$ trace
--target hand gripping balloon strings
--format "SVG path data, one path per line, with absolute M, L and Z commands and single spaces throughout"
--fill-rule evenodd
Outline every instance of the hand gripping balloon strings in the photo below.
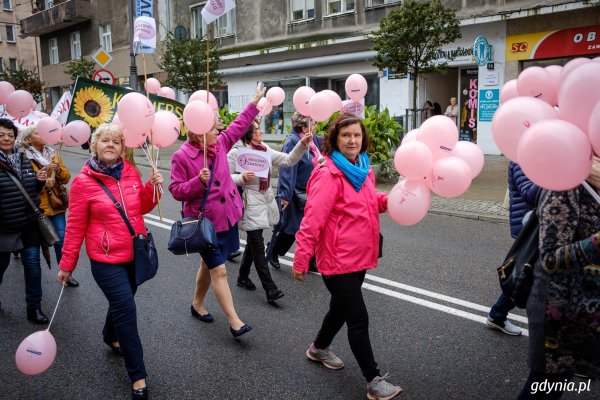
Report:
M 317 163 L 319 164 L 323 164 L 325 161 L 325 159 L 319 149 L 315 144 L 315 148 L 317 153 Z M 311 118 L 309 116 L 308 124 L 309 122 L 309 134 L 314 136 L 314 129 L 316 126 L 317 125 L 313 125 L 312 122 Z
M 64 289 L 65 285 L 62 285 L 58 300 L 56 304 L 55 308 L 48 326 L 46 330 L 49 331 L 57 311 L 58 306 L 60 302 Z

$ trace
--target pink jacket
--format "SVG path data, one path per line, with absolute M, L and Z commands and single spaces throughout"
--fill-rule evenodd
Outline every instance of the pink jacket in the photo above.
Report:
M 236 186 L 231 178 L 227 156 L 228 152 L 241 137 L 250 125 L 259 111 L 253 104 L 249 104 L 227 128 L 221 132 L 217 139 L 219 149 L 214 164 L 212 186 L 205 206 L 204 215 L 211 221 L 217 232 L 227 231 L 229 227 L 235 225 L 242 216 L 242 202 Z M 204 168 L 203 152 L 186 142 L 172 156 L 170 192 L 175 199 L 183 202 L 183 213 L 184 217 L 198 216 L 200 207 L 208 187 L 200 181 L 199 174 L 200 170 Z
M 328 156 L 324 164 L 315 168 L 307 185 L 308 199 L 300 228 L 296 235 L 297 244 L 292 268 L 299 272 L 307 272 L 310 260 L 316 249 L 316 257 L 319 272 L 324 275 L 337 275 L 375 268 L 378 262 L 379 228 L 379 213 L 387 211 L 387 194 L 376 191 L 373 171 L 371 170 L 362 188 L 358 193 Z
M 94 171 L 86 164 L 72 182 L 70 190 L 70 201 L 60 268 L 66 271 L 73 271 L 76 267 L 84 238 L 85 238 L 87 255 L 94 261 L 110 264 L 130 263 L 133 259 L 133 240 L 127 227 L 113 202 L 94 178 L 100 179 L 108 188 L 116 199 L 121 202 L 132 225 L 136 234 L 146 234 L 143 214 L 150 212 L 155 206 L 158 200 L 153 201 L 153 186 L 148 183 L 143 186 L 139 175 L 135 168 L 125 160 L 120 182 L 106 175 Z

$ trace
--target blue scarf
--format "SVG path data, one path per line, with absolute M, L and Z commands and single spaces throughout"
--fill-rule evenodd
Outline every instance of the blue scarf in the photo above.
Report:
M 341 171 L 351 183 L 356 191 L 359 192 L 367 177 L 369 172 L 370 160 L 367 154 L 364 152 L 359 153 L 358 160 L 358 165 L 349 162 L 339 151 L 335 150 L 330 157 L 334 163 Z
M 93 170 L 99 173 L 107 175 L 112 177 L 118 181 L 121 179 L 124 164 L 123 159 L 119 158 L 118 162 L 110 166 L 109 166 L 96 158 L 92 157 L 91 156 L 87 163 Z

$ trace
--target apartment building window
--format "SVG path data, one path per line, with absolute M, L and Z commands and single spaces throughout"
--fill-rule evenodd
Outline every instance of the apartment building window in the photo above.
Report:
M 6 41 L 9 43 L 15 43 L 15 35 L 14 26 L 12 25 L 6 25 Z
M 12 0 L 3 0 L 3 9 L 6 10 L 12 10 Z
M 100 25 L 99 27 L 100 39 L 100 44 L 103 49 L 108 52 L 112 52 L 112 41 L 111 26 L 112 25 L 109 24 L 105 25 Z
M 58 43 L 57 38 L 52 38 L 48 40 L 49 56 L 49 60 L 50 64 L 58 64 L 59 62 Z
M 81 48 L 80 33 L 81 32 L 78 31 L 71 33 L 70 37 L 71 47 L 71 58 L 72 60 L 76 60 L 81 58 Z
M 367 0 L 367 7 L 372 7 L 389 4 L 398 3 L 402 0 Z
M 333 14 L 346 12 L 355 10 L 355 0 L 327 0 L 327 14 Z
M 18 67 L 17 63 L 17 59 L 15 58 L 9 58 L 9 67 L 11 71 L 17 71 Z
M 1 76 L 4 72 L 4 62 L 2 57 L 0 57 L 0 74 Z
M 314 18 L 314 0 L 290 0 L 291 20 L 295 21 L 307 19 Z
M 214 24 L 214 37 L 221 37 L 233 35 L 235 34 L 235 8 L 234 8 L 216 20 Z M 202 18 L 201 12 L 204 4 L 191 7 L 192 19 L 192 38 L 201 38 L 207 32 L 208 28 Z

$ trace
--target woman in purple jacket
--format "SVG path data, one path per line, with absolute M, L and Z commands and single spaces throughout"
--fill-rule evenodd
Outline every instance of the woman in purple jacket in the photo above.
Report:
M 201 253 L 201 264 L 197 273 L 194 297 L 191 307 L 191 314 L 204 322 L 213 322 L 213 317 L 204 307 L 204 302 L 209 286 L 212 286 L 219 304 L 229 320 L 231 334 L 236 338 L 251 330 L 251 326 L 241 321 L 234 308 L 232 296 L 228 283 L 225 265 L 226 257 L 239 248 L 239 234 L 237 224 L 242 215 L 242 202 L 237 189 L 230 175 L 227 157 L 227 153 L 245 132 L 259 112 L 256 107 L 265 90 L 259 82 L 254 98 L 231 124 L 219 134 L 216 127 L 206 134 L 207 156 L 208 165 L 204 165 L 203 137 L 188 131 L 188 141 L 182 145 L 180 149 L 174 153 L 172 159 L 170 192 L 175 199 L 183 202 L 183 217 L 198 216 L 202 201 L 208 195 L 203 215 L 213 223 L 217 233 L 218 245 L 216 250 Z M 214 175 L 210 189 L 207 194 L 211 173 Z

